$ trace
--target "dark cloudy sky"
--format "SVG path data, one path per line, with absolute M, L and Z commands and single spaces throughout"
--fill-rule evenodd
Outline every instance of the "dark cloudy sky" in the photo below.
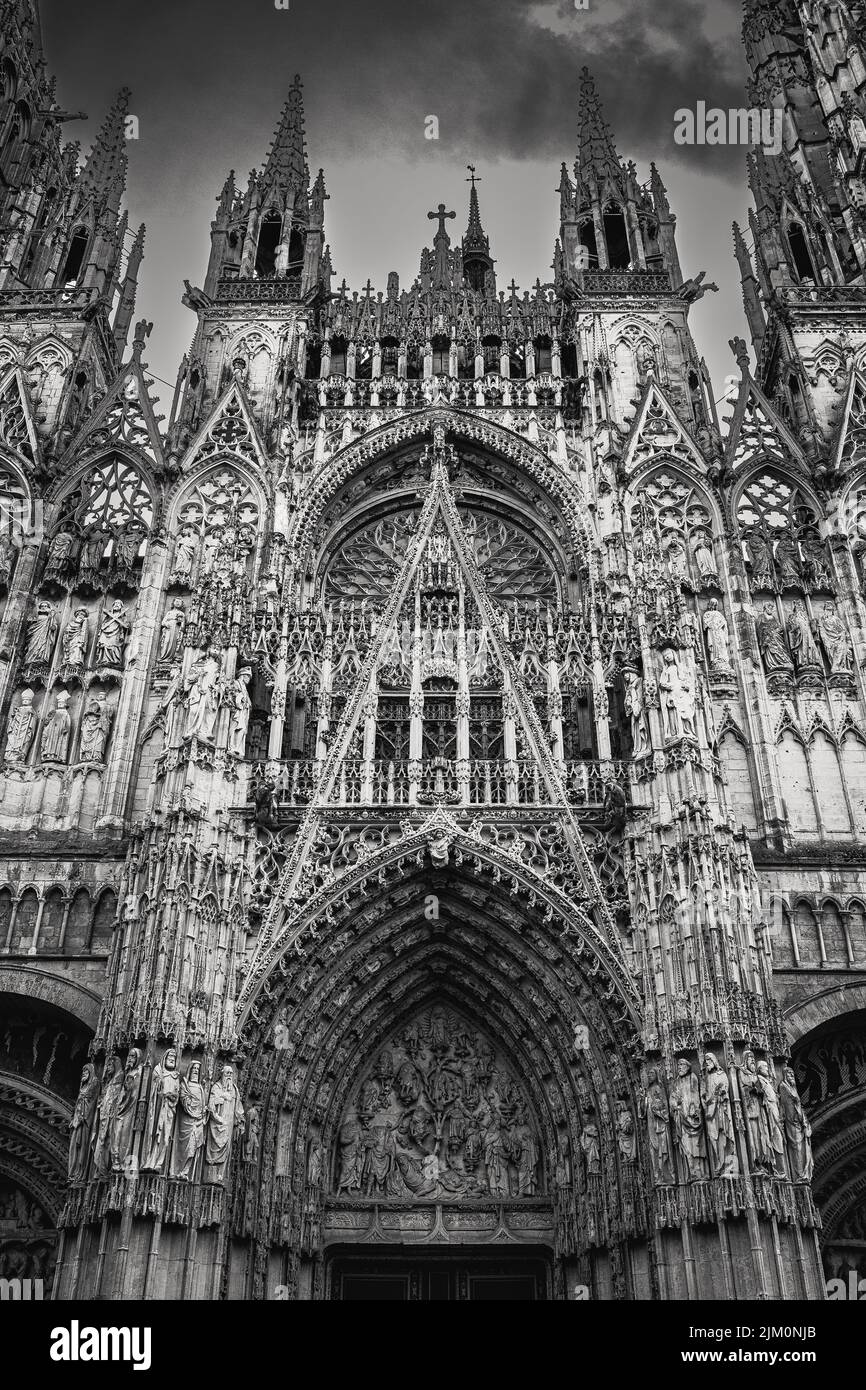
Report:
M 642 177 L 656 159 L 677 216 L 680 255 L 685 275 L 705 269 L 722 292 L 704 297 L 693 312 L 693 328 L 721 396 L 725 374 L 735 369 L 726 340 L 743 329 L 739 284 L 732 253 L 730 221 L 746 219 L 745 158 L 742 149 L 673 146 L 674 111 L 679 107 L 744 105 L 745 66 L 739 39 L 741 0 L 591 0 L 586 12 L 563 0 L 292 0 L 286 12 L 268 0 L 41 0 L 47 57 L 66 110 L 86 109 L 90 120 L 67 125 L 67 137 L 88 144 L 117 88 L 131 86 L 141 139 L 130 143 L 129 205 L 133 223 L 147 222 L 148 234 L 138 309 L 156 324 L 147 353 L 152 370 L 172 382 L 195 323 L 180 303 L 183 278 L 203 283 L 215 198 L 231 166 L 242 180 L 264 157 L 294 72 L 304 79 L 309 165 L 324 166 L 327 184 L 326 231 L 337 276 L 359 288 L 369 276 L 378 289 L 393 268 L 407 285 L 417 272 L 420 249 L 431 240 L 427 211 L 443 200 L 459 212 L 455 230 L 465 226 L 467 161 L 479 168 L 482 215 L 501 285 L 547 280 L 557 228 L 559 165 L 575 160 L 578 74 L 585 63 L 593 70 L 621 156 L 635 159 Z M 425 116 L 439 117 L 439 141 L 424 139 Z

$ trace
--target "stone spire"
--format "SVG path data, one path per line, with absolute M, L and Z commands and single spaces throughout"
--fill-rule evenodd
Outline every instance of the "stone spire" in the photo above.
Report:
M 128 164 L 125 133 L 125 123 L 129 108 L 130 89 L 124 87 L 119 92 L 105 118 L 82 171 L 79 185 L 83 202 L 92 196 L 97 203 L 118 208 L 126 183 Z
M 309 185 L 310 177 L 306 153 L 304 111 L 301 79 L 297 74 L 289 91 L 275 136 L 264 167 L 262 181 L 265 186 L 275 183 L 306 191 Z
M 581 86 L 578 105 L 578 163 L 582 177 L 594 176 L 601 185 L 608 178 L 619 181 L 623 175 L 610 128 L 604 119 L 600 100 L 590 70 L 584 66 L 581 75 Z

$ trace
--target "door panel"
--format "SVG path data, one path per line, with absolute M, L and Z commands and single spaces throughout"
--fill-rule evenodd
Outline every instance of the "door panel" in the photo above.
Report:
M 414 1259 L 403 1253 L 389 1255 L 384 1253 L 373 1260 L 366 1256 L 347 1255 L 333 1259 L 330 1269 L 331 1298 L 345 1301 L 539 1301 L 547 1297 L 548 1264 L 545 1260 L 487 1255 L 472 1257 L 452 1254 Z

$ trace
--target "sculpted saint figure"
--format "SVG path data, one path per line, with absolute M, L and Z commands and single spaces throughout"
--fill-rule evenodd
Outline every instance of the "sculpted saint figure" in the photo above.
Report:
M 749 535 L 746 542 L 753 590 L 762 589 L 773 589 L 774 565 L 771 537 L 764 529 L 754 529 Z
M 587 1177 L 596 1177 L 601 1175 L 601 1168 L 600 1145 L 598 1127 L 595 1121 L 589 1120 L 583 1127 L 580 1137 L 580 1144 L 586 1160 Z
M 786 624 L 789 647 L 793 656 L 795 668 L 798 672 L 804 668 L 821 666 L 820 656 L 810 628 L 808 616 L 800 600 L 794 602 Z
M 230 1155 L 235 1126 L 243 1126 L 244 1114 L 239 1091 L 234 1080 L 234 1070 L 229 1064 L 221 1068 L 220 1079 L 212 1085 L 207 1108 L 207 1130 L 204 1177 L 207 1182 L 222 1182 Z
M 344 1191 L 360 1191 L 365 1152 L 364 1148 L 363 1131 L 357 1120 L 348 1120 L 340 1129 L 339 1142 L 340 1148 L 338 1170 L 337 1193 Z
M 693 549 L 693 557 L 701 581 L 718 581 L 718 571 L 709 539 L 705 532 L 699 532 L 694 542 Z
M 260 1155 L 260 1113 L 257 1106 L 252 1106 L 247 1113 L 246 1130 L 243 1153 L 244 1162 L 257 1165 Z
M 844 623 L 835 611 L 833 605 L 828 602 L 823 605 L 822 615 L 817 622 L 822 642 L 832 674 L 849 674 L 852 668 L 852 648 Z
M 96 641 L 97 664 L 101 667 L 108 667 L 122 671 L 124 662 L 124 650 L 130 629 L 130 625 L 123 603 L 118 599 L 113 604 L 109 612 L 104 613 Z
M 663 668 L 659 677 L 658 686 L 663 698 L 667 734 L 671 737 L 695 736 L 695 700 L 692 679 L 684 661 L 678 662 L 674 651 L 667 647 L 663 653 Z
M 624 702 L 625 712 L 630 717 L 633 752 L 636 757 L 646 751 L 648 746 L 648 736 L 643 696 L 643 683 L 636 671 L 626 671 L 624 678 L 625 683 Z
M 670 1115 L 667 1098 L 656 1069 L 651 1067 L 647 1074 L 647 1087 L 645 1101 L 645 1106 L 649 1135 L 650 1154 L 654 1181 L 658 1184 L 671 1184 L 674 1180 L 669 1123 Z
M 67 691 L 59 690 L 56 696 L 55 708 L 45 723 L 42 731 L 40 749 L 42 761 L 63 763 L 67 761 L 71 721 L 68 706 L 70 697 Z
M 703 1106 L 706 1119 L 712 1175 L 716 1177 L 736 1177 L 739 1173 L 739 1161 L 737 1157 L 728 1079 L 713 1053 L 707 1053 L 705 1059 L 705 1078 L 702 1093 Z
M 781 1121 L 780 1105 L 774 1081 L 767 1062 L 763 1060 L 757 1063 L 758 1083 L 758 1090 L 761 1101 L 761 1125 L 768 1165 L 774 1173 L 780 1175 L 784 1174 L 784 1138 Z
M 112 1169 L 121 1171 L 133 1152 L 137 1108 L 143 1076 L 143 1066 L 140 1050 L 132 1047 L 127 1057 L 118 1092 L 111 1123 L 110 1145 Z
M 55 606 L 46 600 L 42 600 L 37 604 L 36 615 L 30 623 L 24 657 L 24 665 L 43 664 L 50 663 L 54 650 L 59 626 L 59 622 Z
M 111 1128 L 117 1101 L 124 1079 L 123 1067 L 120 1059 L 117 1055 L 113 1055 L 106 1060 L 102 1081 L 102 1090 L 97 1106 L 97 1120 L 94 1135 L 94 1145 L 93 1154 L 96 1171 L 102 1176 L 108 1175 L 111 1161 Z
M 185 737 L 194 737 L 203 742 L 213 742 L 218 709 L 217 671 L 215 662 L 208 660 L 196 665 L 189 674 L 186 685 L 187 697 L 187 713 L 184 733 Z
M 194 562 L 198 547 L 198 538 L 188 529 L 177 540 L 172 571 L 170 577 L 170 582 L 189 586 Z
M 177 1110 L 176 1129 L 172 1157 L 172 1176 L 184 1180 L 191 1180 L 197 1156 L 204 1142 L 204 1126 L 205 1104 L 204 1090 L 200 1082 L 200 1063 L 195 1061 L 190 1063 L 185 1076 L 181 1079 Z
M 780 1094 L 781 1119 L 788 1146 L 792 1179 L 796 1182 L 810 1182 L 813 1174 L 813 1161 L 811 1145 L 811 1128 L 798 1093 L 794 1072 L 790 1065 L 784 1065 Z
M 108 544 L 112 538 L 111 532 L 101 524 L 97 524 L 85 535 L 82 547 L 78 576 L 80 584 L 97 588 L 99 579 L 102 559 Z
M 183 601 L 177 598 L 172 601 L 171 605 L 162 620 L 159 653 L 159 659 L 165 661 L 175 659 L 179 652 L 186 625 L 186 616 Z
M 719 609 L 717 600 L 712 598 L 704 614 L 703 623 L 707 646 L 710 671 L 714 673 L 730 673 L 732 669 L 728 623 L 724 615 Z
M 776 544 L 775 562 L 780 583 L 784 587 L 802 587 L 802 579 L 800 555 L 796 540 L 791 534 L 786 532 L 781 534 Z
M 62 643 L 62 652 L 64 664 L 75 667 L 83 667 L 85 663 L 89 636 L 88 623 L 88 612 L 86 608 L 78 607 L 66 624 L 63 632 Z
M 709 1177 L 698 1080 L 686 1058 L 679 1058 L 677 1065 L 678 1074 L 671 1093 L 671 1110 L 673 1118 L 675 1138 L 684 1160 L 689 1180 L 701 1180 Z
M 91 1130 L 99 1095 L 99 1083 L 92 1063 L 88 1062 L 83 1067 L 80 1082 L 80 1087 L 73 1113 L 70 1129 L 70 1144 L 68 1160 L 68 1179 L 72 1181 L 82 1178 L 85 1174 Z
M 175 1120 L 180 1088 L 180 1078 L 177 1067 L 177 1050 L 169 1046 L 160 1063 L 155 1067 L 152 1075 L 143 1148 L 144 1160 L 142 1167 L 148 1170 L 160 1172 L 164 1171 Z
M 70 574 L 77 556 L 78 543 L 72 532 L 62 529 L 55 534 L 50 543 L 44 576 L 45 581 L 63 583 Z
M 245 667 L 239 671 L 227 690 L 226 702 L 230 709 L 228 740 L 228 750 L 237 757 L 242 759 L 245 753 L 247 729 L 252 706 L 247 686 L 252 674 L 251 668 Z
M 767 673 L 779 671 L 792 672 L 793 665 L 783 632 L 772 604 L 764 603 L 757 625 L 757 640 Z
M 20 702 L 10 718 L 7 731 L 7 738 L 4 756 L 7 763 L 25 763 L 35 732 L 36 714 L 33 708 L 34 690 L 25 687 L 20 693 Z
M 106 747 L 114 714 L 113 708 L 107 705 L 104 700 L 94 696 L 89 699 L 81 722 L 79 749 L 79 758 L 82 763 L 103 763 Z

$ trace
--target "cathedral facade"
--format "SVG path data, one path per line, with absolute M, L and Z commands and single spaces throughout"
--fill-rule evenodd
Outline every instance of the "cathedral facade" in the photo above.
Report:
M 150 324 L 133 320 L 145 228 L 133 234 L 123 213 L 128 93 L 121 92 L 86 159 L 66 144 L 33 0 L 3 0 L 0 82 L 0 1276 L 44 1277 L 58 1298 L 313 1299 L 775 1299 L 824 1297 L 825 1277 L 866 1266 L 866 225 L 866 26 L 862 4 L 751 0 L 743 26 L 753 105 L 785 112 L 782 153 L 751 153 L 752 246 L 733 228 L 751 344 L 732 342 L 740 379 L 725 420 L 689 328 L 689 307 L 711 287 L 680 270 L 674 216 L 655 165 L 646 183 L 618 153 L 588 71 L 579 82 L 576 162 L 561 167 L 554 266 L 528 290 L 500 283 L 472 169 L 466 212 L 420 209 L 419 233 L 433 232 L 412 282 L 337 284 L 325 235 L 325 176 L 308 168 L 301 82 L 293 82 L 268 155 L 242 188 L 230 173 L 217 201 L 204 286 L 185 285 L 195 327 L 166 420 L 157 412 L 145 361 Z

